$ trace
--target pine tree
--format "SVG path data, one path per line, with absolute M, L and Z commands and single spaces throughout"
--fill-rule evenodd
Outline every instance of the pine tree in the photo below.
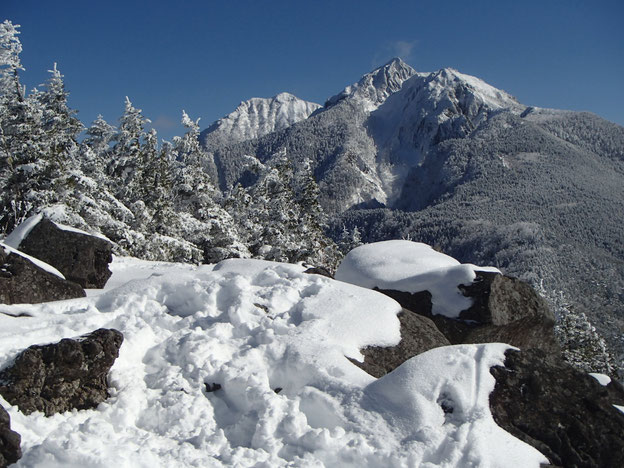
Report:
M 175 205 L 176 211 L 189 214 L 192 219 L 186 218 L 181 225 L 184 238 L 203 248 L 204 256 L 204 262 L 213 263 L 229 257 L 244 257 L 249 255 L 246 248 L 239 240 L 239 235 L 232 217 L 222 208 L 218 201 L 218 194 L 208 175 L 204 170 L 202 166 L 204 154 L 199 142 L 199 120 L 193 121 L 183 110 L 182 123 L 188 130 L 182 137 L 174 138 L 174 152 L 176 156 L 177 163 L 174 174 L 174 183 Z
M 111 143 L 115 137 L 116 133 L 115 127 L 107 123 L 100 114 L 85 132 L 86 135 L 82 142 L 80 165 L 83 171 L 100 183 L 104 183 L 104 177 L 106 170 L 106 164 L 110 157 L 111 149 Z
M 13 185 L 17 163 L 13 153 L 28 146 L 28 131 L 30 126 L 27 117 L 30 113 L 25 98 L 25 93 L 19 78 L 19 72 L 24 70 L 20 60 L 22 47 L 18 37 L 19 33 L 19 25 L 14 25 L 6 19 L 0 26 L 0 191 L 0 232 L 10 231 L 13 227 L 30 209 L 26 204 L 18 190 Z
M 113 147 L 107 169 L 107 173 L 111 180 L 111 187 L 116 196 L 123 202 L 130 205 L 140 199 L 141 161 L 142 161 L 143 141 L 147 135 L 144 128 L 150 121 L 142 115 L 142 111 L 134 107 L 128 97 L 126 97 L 124 113 L 120 119 L 120 123 L 117 134 L 115 137 L 116 143 Z
M 49 71 L 52 75 L 43 86 L 45 91 L 33 95 L 42 111 L 42 126 L 45 133 L 48 146 L 48 157 L 52 159 L 55 165 L 62 169 L 66 166 L 69 159 L 76 156 L 78 146 L 77 139 L 79 134 L 83 129 L 83 125 L 76 117 L 77 111 L 70 109 L 67 102 L 68 93 L 65 89 L 63 78 L 55 63 L 53 69 Z

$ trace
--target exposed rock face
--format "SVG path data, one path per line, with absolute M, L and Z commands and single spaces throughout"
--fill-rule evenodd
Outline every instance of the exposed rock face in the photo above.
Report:
M 0 372 L 0 393 L 10 403 L 17 406 L 25 415 L 36 411 L 42 411 L 48 416 L 73 409 L 87 409 L 94 408 L 108 397 L 106 377 L 118 354 L 124 337 L 119 331 L 112 329 L 99 329 L 79 339 L 62 339 L 59 343 L 53 344 L 31 346 L 17 356 L 14 363 Z
M 21 436 L 16 432 L 11 430 L 10 425 L 10 419 L 9 415 L 4 408 L 0 405 L 0 468 L 4 468 L 20 459 L 22 455 L 20 444 L 21 442 Z
M 85 292 L 78 284 L 63 279 L 42 269 L 23 256 L 13 253 L 8 253 L 0 246 L 0 303 L 8 304 L 27 303 L 35 303 L 76 298 L 85 296 Z
M 380 377 L 390 372 L 409 359 L 430 349 L 450 345 L 450 343 L 436 327 L 432 321 L 409 310 L 404 309 L 398 316 L 400 321 L 401 341 L 396 347 L 368 347 L 361 351 L 365 358 L 363 363 L 352 361 L 356 365 L 375 377 Z
M 458 320 L 431 314 L 431 294 L 426 291 L 413 294 L 391 290 L 378 290 L 398 301 L 403 307 L 431 319 L 448 340 L 453 344 L 499 342 L 509 343 L 522 349 L 537 348 L 557 353 L 559 349 L 553 330 L 555 319 L 545 300 L 540 297 L 528 283 L 496 273 L 476 272 L 477 278 L 472 284 L 460 286 L 464 295 L 473 299 L 473 304 L 469 309 L 462 311 Z
M 497 366 L 490 369 L 496 380 L 495 390 L 490 394 L 490 406 L 496 423 L 515 436 L 535 447 L 548 457 L 553 465 L 569 467 L 624 467 L 624 414 L 615 408 L 613 404 L 624 405 L 624 388 L 614 380 L 606 387 L 601 386 L 594 378 L 575 369 L 561 360 L 539 350 L 517 351 L 509 350 L 506 354 L 505 367 Z
M 81 233 L 62 229 L 50 220 L 43 218 L 30 232 L 20 245 L 20 250 L 57 268 L 68 280 L 76 282 L 84 288 L 102 288 L 112 273 L 108 268 L 108 264 L 112 261 L 112 245 L 104 239 Z

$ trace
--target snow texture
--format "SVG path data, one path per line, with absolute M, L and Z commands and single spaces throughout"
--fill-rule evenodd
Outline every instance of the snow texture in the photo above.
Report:
M 460 312 L 470 307 L 472 303 L 471 299 L 463 296 L 457 285 L 472 283 L 475 277 L 475 271 L 491 271 L 501 273 L 498 269 L 491 267 L 477 267 L 471 264 L 461 264 L 453 258 L 436 251 L 426 244 L 402 240 L 393 240 L 363 245 L 349 252 L 336 271 L 335 279 L 367 288 L 390 289 L 412 293 L 428 291 L 432 294 L 432 313 L 454 318 L 458 317 Z
M 186 266 L 118 258 L 113 261 L 111 286 L 97 296 L 37 305 L 1 306 L 1 312 L 28 312 L 32 317 L 12 318 L 0 313 L 0 354 L 10 360 L 27 345 L 54 342 L 65 337 L 79 336 L 102 326 L 119 329 L 126 337 L 109 376 L 112 397 L 94 410 L 68 412 L 47 418 L 39 412 L 26 416 L 0 398 L 11 417 L 12 427 L 22 435 L 23 457 L 15 467 L 114 467 L 301 466 L 404 467 L 463 466 L 538 467 L 544 456 L 494 425 L 487 401 L 495 382 L 488 369 L 503 362 L 507 344 L 465 345 L 436 349 L 412 359 L 378 381 L 346 359 L 362 359 L 359 349 L 368 345 L 390 345 L 399 342 L 398 304 L 384 295 L 323 277 L 301 273 L 301 266 L 248 260 L 229 260 L 214 266 Z

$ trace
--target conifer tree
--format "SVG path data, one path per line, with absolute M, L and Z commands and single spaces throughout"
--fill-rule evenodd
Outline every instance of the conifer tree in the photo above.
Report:
M 116 135 L 116 131 L 115 127 L 107 123 L 100 114 L 85 132 L 86 135 L 82 142 L 81 152 L 82 156 L 80 163 L 82 170 L 93 178 L 98 182 L 104 184 L 105 182 L 106 164 L 110 157 L 111 149 L 110 145 Z
M 218 194 L 202 165 L 204 154 L 199 142 L 199 128 L 198 121 L 193 121 L 183 110 L 182 123 L 188 130 L 182 137 L 174 137 L 174 152 L 176 156 L 177 164 L 174 175 L 175 206 L 177 211 L 188 213 L 192 218 L 182 222 L 183 236 L 197 245 L 202 246 L 204 253 L 204 262 L 213 263 L 231 257 L 248 256 L 247 249 L 241 244 L 237 230 L 232 218 L 219 204 L 217 198 Z
M 128 97 L 126 97 L 124 113 L 120 119 L 120 124 L 115 138 L 116 143 L 112 150 L 107 169 L 107 173 L 111 180 L 111 187 L 118 198 L 123 202 L 130 205 L 140 199 L 141 161 L 142 161 L 143 141 L 146 136 L 145 127 L 150 121 L 142 115 L 142 111 L 134 107 Z

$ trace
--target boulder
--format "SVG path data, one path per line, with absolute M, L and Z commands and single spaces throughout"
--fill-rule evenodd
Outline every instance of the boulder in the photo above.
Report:
M 400 322 L 401 340 L 399 344 L 393 347 L 368 347 L 361 350 L 365 358 L 363 363 L 352 360 L 353 363 L 375 377 L 380 377 L 390 372 L 409 359 L 430 349 L 450 345 L 449 341 L 439 331 L 431 320 L 408 310 L 404 309 L 398 316 Z
M 35 303 L 76 298 L 85 296 L 85 291 L 76 283 L 65 280 L 59 276 L 45 270 L 20 254 L 0 246 L 0 303 L 8 304 L 27 303 Z
M 20 459 L 22 455 L 20 443 L 21 443 L 21 435 L 10 429 L 10 417 L 6 410 L 0 405 L 0 468 L 4 468 Z
M 475 281 L 471 284 L 459 286 L 463 295 L 472 299 L 473 303 L 471 307 L 461 312 L 458 319 L 432 314 L 431 294 L 425 291 L 412 294 L 406 292 L 391 290 L 378 290 L 398 301 L 403 307 L 431 319 L 448 340 L 453 344 L 503 342 L 523 349 L 538 348 L 554 353 L 559 353 L 559 347 L 554 332 L 555 317 L 545 300 L 539 296 L 531 286 L 523 281 L 496 273 L 477 271 Z
M 37 258 L 55 267 L 69 280 L 78 283 L 84 288 L 103 288 L 112 273 L 108 268 L 108 264 L 112 261 L 112 244 L 104 239 L 81 232 L 62 228 L 46 218 L 42 218 L 19 244 L 19 250 L 27 254 Z
M 496 380 L 495 388 L 490 395 L 490 406 L 495 422 L 516 437 L 535 447 L 547 457 L 553 465 L 569 467 L 624 467 L 624 414 L 612 405 L 624 405 L 624 387 L 615 381 L 604 387 L 589 375 L 579 371 L 560 359 L 540 350 L 533 349 L 525 351 L 507 350 L 504 366 L 493 367 L 490 371 Z
M 107 375 L 116 358 L 124 337 L 119 331 L 112 329 L 99 329 L 78 339 L 63 339 L 55 344 L 31 346 L 17 355 L 13 364 L 0 371 L 0 394 L 11 404 L 17 406 L 25 415 L 36 411 L 43 411 L 46 416 L 75 409 L 87 409 L 94 408 L 108 397 L 107 382 Z

